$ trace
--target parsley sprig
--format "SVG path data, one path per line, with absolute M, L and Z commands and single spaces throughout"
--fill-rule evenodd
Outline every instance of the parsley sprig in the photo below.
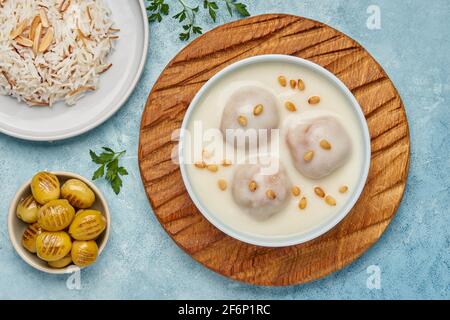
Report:
M 245 17 L 250 16 L 247 5 L 242 3 L 237 0 L 196 0 L 198 5 L 191 5 L 187 3 L 187 0 L 176 0 L 181 10 L 172 17 L 182 24 L 183 31 L 179 35 L 180 40 L 185 41 L 189 40 L 193 34 L 194 35 L 203 33 L 202 27 L 197 24 L 197 16 L 200 10 L 201 5 L 197 2 L 203 3 L 203 8 L 215 23 L 217 19 L 217 14 L 220 8 L 218 3 L 224 3 L 227 10 L 230 16 L 233 16 L 233 12 L 236 11 L 240 16 Z M 165 1 L 169 0 L 150 0 L 147 9 L 149 22 L 161 22 L 164 16 L 168 16 L 170 13 L 170 5 Z
M 119 160 L 126 152 L 125 150 L 118 152 L 113 151 L 112 149 L 107 147 L 103 147 L 103 152 L 97 155 L 94 151 L 90 150 L 90 156 L 93 162 L 101 166 L 95 171 L 93 175 L 92 180 L 96 180 L 104 177 L 108 181 L 116 195 L 119 194 L 123 183 L 121 176 L 125 176 L 128 175 L 128 171 L 123 167 L 119 165 Z M 104 173 L 106 168 L 106 174 Z

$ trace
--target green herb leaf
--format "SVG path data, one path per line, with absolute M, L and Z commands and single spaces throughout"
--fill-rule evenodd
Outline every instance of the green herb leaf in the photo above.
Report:
M 203 28 L 196 23 L 200 9 L 200 5 L 195 6 L 191 6 L 188 4 L 194 2 L 194 0 L 189 1 L 183 0 L 174 0 L 166 4 L 166 0 L 150 0 L 147 9 L 149 22 L 161 22 L 164 16 L 170 15 L 170 5 L 174 6 L 178 5 L 179 11 L 171 17 L 178 21 L 182 26 L 183 31 L 179 35 L 180 40 L 185 41 L 190 39 L 192 35 L 201 34 L 203 33 Z M 219 2 L 225 3 L 225 7 L 231 17 L 235 10 L 240 16 L 245 17 L 250 16 L 247 5 L 236 0 L 196 0 L 201 3 L 204 2 L 202 8 L 211 18 L 215 23 L 217 20 L 217 16 L 220 9 Z
M 102 147 L 103 151 L 99 156 L 94 151 L 90 150 L 90 156 L 93 162 L 101 165 L 94 173 L 91 180 L 96 180 L 104 177 L 110 184 L 113 190 L 117 194 L 119 194 L 123 184 L 122 180 L 120 176 L 128 175 L 128 171 L 123 167 L 119 165 L 119 160 L 127 151 L 116 152 L 112 149 L 108 147 Z
M 111 182 L 111 184 L 112 188 L 116 195 L 118 195 L 120 192 L 122 185 L 123 185 L 122 180 L 119 176 L 116 176 Z
M 96 180 L 104 176 L 104 171 L 105 165 L 100 166 L 96 171 L 95 171 L 93 175 L 92 180 Z

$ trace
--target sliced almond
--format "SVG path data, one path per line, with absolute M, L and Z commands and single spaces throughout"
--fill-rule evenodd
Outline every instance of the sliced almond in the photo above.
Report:
M 262 104 L 258 104 L 258 105 L 254 107 L 253 112 L 253 114 L 256 116 L 260 116 L 258 115 L 262 114 L 264 108 Z
M 34 35 L 35 37 L 36 30 L 38 26 L 41 22 L 41 20 L 40 16 L 35 16 L 33 20 L 32 21 L 29 34 L 29 39 L 32 41 L 34 41 Z
M 109 70 L 112 66 L 112 64 L 107 64 L 109 65 L 103 65 L 98 67 L 97 69 L 97 73 L 100 74 L 104 73 Z M 69 51 L 71 54 L 70 50 Z
M 120 29 L 115 28 L 111 28 L 108 30 L 112 33 L 115 33 L 120 32 Z
M 34 36 L 33 45 L 33 51 L 35 55 L 38 53 L 40 41 L 42 28 L 42 24 L 40 22 L 36 29 Z
M 322 139 L 320 142 L 321 149 L 322 148 L 326 150 L 330 150 L 332 147 L 330 143 L 325 139 Z
M 17 25 L 15 29 L 14 28 L 10 34 L 10 40 L 13 40 L 23 33 L 27 25 L 27 21 L 25 20 L 23 21 Z
M 111 35 L 107 37 L 110 39 L 114 39 L 112 40 L 119 39 L 119 36 L 117 35 Z
M 298 79 L 298 88 L 300 91 L 304 91 L 305 89 L 305 84 L 303 80 L 302 79 Z
M 2 71 L 0 71 L 0 74 L 2 74 L 10 86 L 11 88 L 12 89 L 15 85 L 16 84 L 15 81 L 10 78 L 6 72 Z
M 54 36 L 54 31 L 53 27 L 49 27 L 51 28 L 48 28 L 46 33 L 44 37 L 43 37 L 39 46 L 39 52 L 43 53 L 43 52 L 47 51 L 51 44 L 52 44 Z
M 61 12 L 65 12 L 67 10 L 71 3 L 71 0 L 63 0 L 61 3 L 59 10 Z
M 24 47 L 33 47 L 33 41 L 32 41 L 29 39 L 22 36 L 20 36 L 16 38 L 17 45 L 18 44 Z
M 320 187 L 315 187 L 314 190 L 315 194 L 320 197 L 323 198 L 325 197 L 325 193 L 323 189 Z
M 344 185 L 340 187 L 339 190 L 340 193 L 346 193 L 348 190 L 348 186 Z
M 274 191 L 270 189 L 269 188 L 266 192 L 266 194 L 267 198 L 268 198 L 272 200 L 276 199 L 276 195 Z
M 305 153 L 304 157 L 304 161 L 307 162 L 313 161 L 312 160 L 314 156 L 314 151 L 307 151 L 309 152 Z
M 294 103 L 293 103 L 289 101 L 288 100 L 285 104 L 286 109 L 292 112 L 296 112 L 297 110 L 297 109 Z
M 86 13 L 88 18 L 90 22 L 91 23 L 93 19 L 92 18 L 91 12 L 90 10 L 90 6 L 87 6 L 86 9 Z
M 320 103 L 321 100 L 319 96 L 312 96 L 308 99 L 308 103 L 312 105 L 314 105 Z
M 207 169 L 211 172 L 217 172 L 219 169 L 217 165 L 213 164 L 209 165 L 208 164 Z
M 94 91 L 96 88 L 92 86 L 80 86 L 80 87 L 68 93 L 69 98 L 70 97 L 85 91 Z
M 297 186 L 293 186 L 291 190 L 291 191 L 294 197 L 295 196 L 299 196 L 301 193 L 301 191 L 299 187 Z
M 294 80 L 290 80 L 290 85 L 292 89 L 296 89 L 297 85 L 297 81 Z
M 44 8 L 40 8 L 39 13 L 39 17 L 40 15 L 41 22 L 44 28 L 48 28 L 50 26 L 49 21 L 47 16 L 46 11 Z
M 225 179 L 222 179 L 218 180 L 218 185 L 220 190 L 225 191 L 227 188 L 227 181 Z
M 306 197 L 302 197 L 299 203 L 299 207 L 302 211 L 303 210 L 307 207 L 307 199 Z
M 29 105 L 32 106 L 49 106 L 49 103 L 44 101 L 28 100 L 26 100 Z
M 287 85 L 287 81 L 285 76 L 279 76 L 278 79 L 279 84 L 283 87 L 286 87 Z
M 328 195 L 325 197 L 325 201 L 328 205 L 332 206 L 336 206 L 336 201 L 332 196 Z

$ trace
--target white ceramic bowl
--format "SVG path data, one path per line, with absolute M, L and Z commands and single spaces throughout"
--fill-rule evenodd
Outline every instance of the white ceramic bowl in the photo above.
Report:
M 101 75 L 98 90 L 87 94 L 73 106 L 68 106 L 60 102 L 49 108 L 36 107 L 31 108 L 11 97 L 0 95 L 0 132 L 21 139 L 36 141 L 55 141 L 80 135 L 100 125 L 117 112 L 126 102 L 134 90 L 144 69 L 148 51 L 149 29 L 144 0 L 130 0 L 126 1 L 104 0 L 112 12 L 112 16 L 116 26 L 120 28 L 119 37 L 114 50 L 108 59 L 113 65 L 111 69 Z
M 63 274 L 73 272 L 73 265 L 70 265 L 64 268 L 58 269 L 52 268 L 44 261 L 37 257 L 37 255 L 30 252 L 23 247 L 21 243 L 23 233 L 28 226 L 16 216 L 16 208 L 21 199 L 31 194 L 31 179 L 19 188 L 10 206 L 8 217 L 8 229 L 11 242 L 18 255 L 28 264 L 34 268 L 41 271 L 52 274 Z M 107 223 L 105 231 L 102 233 L 96 241 L 99 248 L 99 256 L 100 256 L 108 241 L 110 229 L 110 212 L 106 201 L 103 195 L 95 185 L 87 179 L 74 173 L 64 172 L 51 172 L 57 176 L 61 184 L 70 179 L 79 179 L 88 185 L 93 191 L 96 197 L 96 200 L 91 208 L 98 210 L 105 216 Z
M 316 238 L 322 235 L 334 227 L 348 214 L 355 204 L 360 196 L 366 182 L 370 165 L 371 153 L 370 136 L 366 120 L 359 104 L 349 89 L 333 74 L 324 68 L 312 62 L 296 57 L 285 55 L 263 55 L 245 59 L 226 67 L 210 79 L 198 92 L 191 103 L 186 113 L 182 126 L 181 132 L 186 130 L 193 110 L 197 107 L 198 103 L 204 94 L 222 78 L 233 71 L 252 64 L 259 63 L 282 62 L 301 66 L 306 68 L 323 76 L 332 82 L 346 97 L 350 103 L 359 121 L 360 128 L 363 133 L 363 164 L 362 173 L 357 184 L 350 195 L 345 205 L 330 219 L 327 222 L 317 226 L 309 232 L 298 234 L 283 236 L 261 236 L 243 232 L 236 230 L 219 219 L 216 215 L 205 208 L 197 196 L 192 187 L 186 168 L 188 164 L 183 164 L 180 158 L 180 167 L 183 180 L 187 190 L 193 202 L 206 219 L 221 231 L 234 238 L 244 242 L 256 245 L 270 247 L 281 247 L 299 244 Z M 181 135 L 179 146 L 179 154 L 182 155 L 184 141 Z

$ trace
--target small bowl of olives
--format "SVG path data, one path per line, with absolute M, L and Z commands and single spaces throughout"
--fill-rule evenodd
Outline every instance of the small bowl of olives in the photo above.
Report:
M 76 174 L 67 172 L 39 172 L 30 180 L 20 187 L 9 209 L 8 228 L 11 241 L 15 249 L 22 259 L 31 266 L 41 271 L 53 274 L 73 273 L 73 266 L 83 268 L 93 264 L 105 247 L 109 236 L 110 222 L 110 213 L 105 199 L 96 186 L 87 179 Z

